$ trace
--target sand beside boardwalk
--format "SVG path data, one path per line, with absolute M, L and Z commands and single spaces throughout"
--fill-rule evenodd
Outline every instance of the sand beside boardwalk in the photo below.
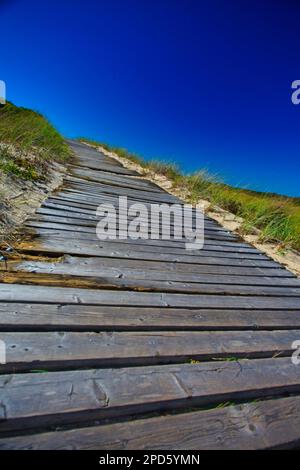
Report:
M 0 244 L 8 245 L 14 241 L 17 235 L 16 231 L 29 216 L 33 215 L 42 202 L 47 198 L 52 191 L 56 189 L 62 184 L 64 175 L 66 170 L 64 165 L 52 161 L 47 168 L 47 178 L 42 182 L 21 179 L 18 177 L 0 172 Z M 21 231 L 18 236 L 22 237 Z

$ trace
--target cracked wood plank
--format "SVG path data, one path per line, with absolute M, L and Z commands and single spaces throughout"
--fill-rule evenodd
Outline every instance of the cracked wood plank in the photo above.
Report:
M 179 263 L 236 266 L 270 268 L 279 268 L 278 264 L 270 259 L 262 257 L 254 258 L 245 258 L 241 255 L 236 257 L 226 256 L 222 257 L 219 252 L 215 252 L 215 256 L 213 256 L 211 251 L 201 254 L 196 255 L 186 254 L 158 253 L 151 248 L 152 252 L 140 250 L 139 251 L 127 244 L 117 243 L 110 243 L 106 241 L 77 239 L 58 239 L 41 236 L 31 241 L 16 243 L 15 246 L 16 250 L 35 252 L 68 254 L 85 256 L 126 258 L 149 261 L 155 261 L 171 263 Z M 46 222 L 33 222 L 29 226 L 39 226 L 50 227 Z M 50 226 L 54 228 L 61 228 L 60 224 L 51 223 Z M 76 229 L 80 230 L 81 226 Z
M 99 450 L 130 450 L 134 449 L 147 450 L 221 450 L 238 449 L 245 450 L 283 448 L 296 448 L 299 443 L 300 413 L 300 397 L 291 397 L 241 405 L 229 406 L 225 408 L 179 414 L 180 415 L 158 417 L 113 424 L 63 431 L 34 434 L 27 436 L 0 439 L 0 449 L 5 450 L 23 449 L 34 450 L 66 449 Z
M 23 271 L 35 273 L 62 274 L 72 276 L 89 276 L 130 279 L 161 281 L 167 281 L 187 282 L 199 284 L 226 284 L 235 285 L 285 287 L 300 287 L 300 280 L 293 277 L 272 277 L 272 275 L 255 275 L 255 271 L 252 275 L 225 275 L 221 274 L 201 273 L 169 271 L 156 270 L 136 268 L 138 269 L 122 267 L 119 262 L 112 266 L 105 265 L 93 258 L 70 257 L 66 256 L 58 261 L 46 262 L 32 260 L 19 262 L 17 261 L 8 262 L 9 271 Z
M 101 290 L 106 289 L 124 290 L 142 292 L 154 292 L 194 294 L 245 295 L 284 297 L 300 297 L 300 291 L 299 282 L 295 279 L 295 286 L 276 285 L 252 285 L 234 284 L 230 283 L 226 284 L 209 282 L 208 283 L 186 282 L 173 281 L 140 279 L 137 275 L 135 279 L 120 276 L 105 277 L 73 275 L 67 274 L 58 274 L 53 272 L 43 273 L 16 271 L 0 271 L 0 282 L 7 284 L 22 284 L 36 286 L 52 286 L 77 288 L 97 289 Z
M 292 364 L 289 357 L 275 360 L 263 359 L 249 361 L 243 360 L 232 362 L 217 362 L 198 364 L 187 364 L 172 366 L 154 366 L 136 368 L 51 372 L 39 376 L 33 373 L 0 376 L 1 403 L 3 414 L 0 424 L 0 432 L 11 430 L 21 430 L 75 423 L 95 419 L 103 419 L 153 411 L 160 412 L 172 409 L 196 406 L 206 406 L 230 400 L 241 400 L 300 392 L 300 378 L 296 366 Z

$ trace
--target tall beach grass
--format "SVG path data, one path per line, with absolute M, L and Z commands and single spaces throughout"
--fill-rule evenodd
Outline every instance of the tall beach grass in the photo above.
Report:
M 0 107 L 0 168 L 3 172 L 11 174 L 27 179 L 39 179 L 44 177 L 47 164 L 51 161 L 64 162 L 69 158 L 71 151 L 60 134 L 44 116 L 37 112 L 22 107 L 18 107 L 8 101 L 5 105 Z

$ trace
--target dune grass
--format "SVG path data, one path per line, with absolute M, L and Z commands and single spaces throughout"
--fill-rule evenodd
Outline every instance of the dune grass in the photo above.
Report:
M 195 203 L 201 199 L 205 199 L 218 206 L 242 218 L 243 222 L 241 229 L 243 233 L 251 233 L 254 227 L 262 232 L 260 236 L 261 241 L 276 241 L 282 243 L 282 248 L 289 247 L 300 252 L 300 198 L 295 198 L 269 193 L 264 193 L 232 187 L 226 184 L 204 171 L 199 171 L 193 174 L 183 174 L 176 164 L 159 160 L 146 160 L 138 155 L 121 148 L 83 138 L 78 140 L 97 146 L 101 145 L 105 149 L 140 165 L 144 168 L 167 177 L 172 181 L 174 186 L 188 194 L 188 202 Z
M 50 161 L 64 162 L 69 158 L 71 151 L 65 143 L 63 138 L 47 119 L 39 113 L 22 107 L 18 107 L 8 101 L 5 105 L 0 107 L 0 170 L 6 173 L 12 174 L 25 179 L 37 180 L 45 178 L 47 165 Z
M 300 199 L 267 193 L 263 193 L 242 189 L 232 187 L 209 177 L 206 173 L 200 172 L 193 175 L 188 175 L 184 177 L 185 182 L 190 191 L 192 203 L 196 201 L 200 198 L 206 199 L 219 206 L 237 215 L 243 219 L 242 232 L 247 233 L 251 232 L 254 226 L 262 232 L 260 237 L 262 241 L 278 241 L 297 250 L 300 250 Z

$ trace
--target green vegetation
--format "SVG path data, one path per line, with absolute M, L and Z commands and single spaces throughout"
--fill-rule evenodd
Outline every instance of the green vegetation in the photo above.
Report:
M 81 138 L 78 140 L 97 146 L 101 145 L 105 149 L 140 165 L 144 168 L 166 176 L 173 182 L 173 186 L 189 194 L 188 201 L 194 203 L 201 199 L 205 199 L 218 206 L 235 214 L 243 219 L 242 233 L 250 233 L 255 227 L 261 231 L 261 241 L 278 241 L 282 243 L 282 248 L 290 247 L 300 251 L 300 198 L 293 198 L 270 193 L 262 193 L 233 187 L 225 184 L 205 171 L 199 171 L 190 175 L 184 175 L 175 164 L 157 160 L 148 161 L 143 158 L 124 149 Z
M 16 106 L 9 102 L 0 108 L 0 170 L 6 173 L 12 174 L 25 179 L 36 180 L 43 179 L 46 173 L 47 163 L 54 161 L 63 162 L 67 160 L 71 153 L 70 149 L 65 143 L 63 138 L 49 122 L 46 118 L 39 113 L 28 109 Z
M 199 173 L 184 177 L 189 188 L 192 202 L 194 202 L 200 197 L 206 199 L 219 206 L 237 215 L 243 219 L 242 232 L 247 233 L 251 232 L 254 227 L 261 231 L 261 241 L 278 241 L 287 246 L 300 250 L 300 200 L 296 198 L 291 198 L 274 194 L 262 193 L 231 187 L 227 185 L 209 178 L 205 173 Z

